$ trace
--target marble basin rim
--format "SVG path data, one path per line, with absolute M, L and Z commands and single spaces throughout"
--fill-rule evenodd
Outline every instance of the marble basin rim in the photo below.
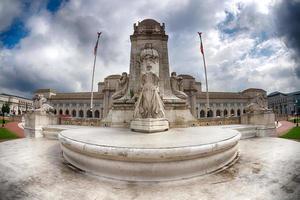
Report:
M 150 182 L 155 181 L 171 181 L 185 179 L 207 174 L 224 169 L 236 161 L 239 156 L 238 149 L 238 145 L 241 135 L 238 131 L 213 127 L 193 127 L 189 128 L 175 128 L 168 131 L 150 134 L 137 133 L 124 128 L 93 128 L 73 129 L 62 131 L 58 136 L 64 159 L 72 165 L 86 172 L 108 178 L 124 181 Z

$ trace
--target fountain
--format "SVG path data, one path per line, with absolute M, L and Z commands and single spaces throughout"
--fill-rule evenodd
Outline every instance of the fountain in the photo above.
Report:
M 127 181 L 167 181 L 184 179 L 206 174 L 221 170 L 238 160 L 238 143 L 241 135 L 238 131 L 213 127 L 192 127 L 197 121 L 190 112 L 186 94 L 182 91 L 181 80 L 173 71 L 171 78 L 169 71 L 168 52 L 167 45 L 168 37 L 165 33 L 165 25 L 150 19 L 146 19 L 134 26 L 134 34 L 130 36 L 131 44 L 130 75 L 124 72 L 120 78 L 118 91 L 112 96 L 113 104 L 108 115 L 103 121 L 106 127 L 91 127 L 79 129 L 71 129 L 63 131 L 59 134 L 59 139 L 65 160 L 72 165 L 87 172 L 109 178 Z

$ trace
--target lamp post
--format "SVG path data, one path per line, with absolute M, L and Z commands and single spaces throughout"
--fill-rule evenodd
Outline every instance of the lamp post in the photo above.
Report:
M 296 118 L 296 124 L 297 122 L 296 126 L 298 127 L 299 126 L 298 117 L 299 113 L 298 112 L 298 106 L 300 106 L 299 103 L 300 105 L 300 101 L 296 100 L 295 102 L 295 106 Z

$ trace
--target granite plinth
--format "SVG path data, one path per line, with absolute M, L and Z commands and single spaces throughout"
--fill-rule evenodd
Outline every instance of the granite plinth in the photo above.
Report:
M 223 168 L 236 160 L 238 156 L 238 142 L 241 134 L 236 131 L 223 129 L 214 127 L 192 127 L 194 128 L 172 129 L 166 132 L 162 132 L 150 134 L 144 134 L 133 132 L 127 129 L 117 128 L 95 128 L 77 129 L 62 131 L 59 135 L 59 139 L 65 160 L 80 169 L 104 177 L 127 181 L 161 181 L 178 180 L 193 177 L 210 173 Z
M 30 112 L 25 114 L 24 116 L 25 120 L 24 131 L 26 137 L 33 138 L 43 137 L 42 132 L 42 127 L 49 125 L 58 124 L 58 117 L 50 113 L 47 113 L 44 111 L 35 110 L 37 111 Z
M 145 119 L 135 119 L 131 121 L 130 128 L 132 131 L 146 133 L 150 133 L 166 131 L 169 129 L 169 123 L 167 119 L 156 119 L 149 118 Z

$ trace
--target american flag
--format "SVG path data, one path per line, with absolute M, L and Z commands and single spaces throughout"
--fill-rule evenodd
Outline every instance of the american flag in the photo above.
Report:
M 95 47 L 94 48 L 94 54 L 96 57 L 98 45 L 99 38 L 102 32 L 97 32 L 98 35 Z
M 203 55 L 204 53 L 204 51 L 201 37 L 202 32 L 198 32 L 200 39 L 200 50 Z

